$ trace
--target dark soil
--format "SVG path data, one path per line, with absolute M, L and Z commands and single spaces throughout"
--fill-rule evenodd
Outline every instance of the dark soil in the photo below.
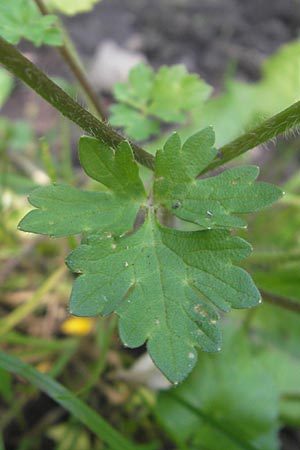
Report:
M 138 34 L 140 41 L 140 49 L 148 58 L 151 64 L 155 66 L 166 64 L 185 63 L 191 71 L 199 72 L 211 84 L 218 86 L 222 81 L 224 73 L 234 61 L 237 65 L 237 75 L 247 79 L 254 79 L 258 77 L 260 64 L 266 56 L 273 53 L 280 45 L 299 36 L 300 26 L 300 0 L 121 0 L 104 0 L 96 7 L 93 14 L 84 14 L 64 20 L 82 55 L 87 59 L 93 55 L 96 45 L 104 39 L 110 38 L 124 46 L 131 36 Z

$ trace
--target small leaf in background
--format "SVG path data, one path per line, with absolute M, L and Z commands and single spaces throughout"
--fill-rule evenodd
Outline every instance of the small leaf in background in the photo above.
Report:
M 214 131 L 209 127 L 190 137 L 182 147 L 179 135 L 175 133 L 165 143 L 163 150 L 159 150 L 156 155 L 154 192 L 156 204 L 159 203 L 181 219 L 198 224 L 207 229 L 219 227 L 245 227 L 246 222 L 235 215 L 244 214 L 259 210 L 277 200 L 283 194 L 278 187 L 267 183 L 255 182 L 259 172 L 258 166 L 245 166 L 233 168 L 225 171 L 219 175 L 203 179 L 196 179 L 197 175 L 203 171 L 215 157 L 217 152 L 213 147 L 214 141 Z
M 60 31 L 55 26 L 57 18 L 53 15 L 42 16 L 33 0 L 2 0 L 0 4 L 0 15 L 1 19 L 0 24 L 0 36 L 13 44 L 18 44 L 22 38 L 30 40 L 37 46 L 44 44 L 58 46 L 62 44 L 62 37 Z
M 159 121 L 170 123 L 179 123 L 184 122 L 187 118 L 187 114 L 204 103 L 211 93 L 211 88 L 195 74 L 188 74 L 184 66 L 179 66 L 168 67 L 163 65 L 155 75 L 152 69 L 142 62 L 130 71 L 128 84 L 118 83 L 115 85 L 114 94 L 119 103 L 112 106 L 110 110 L 112 114 L 110 119 L 111 125 L 125 128 L 125 132 L 131 137 L 138 140 L 145 140 L 151 136 L 158 134 L 160 127 Z
M 197 359 L 197 354 L 194 347 L 198 346 L 205 351 L 218 351 L 221 343 L 220 331 L 217 323 L 219 316 L 215 306 L 223 311 L 228 311 L 232 308 L 246 308 L 259 303 L 260 296 L 249 275 L 241 269 L 232 265 L 248 256 L 250 248 L 246 242 L 238 238 L 230 237 L 226 231 L 216 231 L 182 232 L 162 227 L 149 211 L 149 216 L 141 228 L 133 235 L 109 240 L 98 236 L 91 237 L 67 258 L 67 265 L 75 272 L 84 274 L 75 280 L 70 302 L 70 313 L 80 316 L 107 315 L 115 310 L 120 317 L 119 325 L 121 338 L 126 345 L 133 348 L 140 346 L 147 340 L 148 351 L 155 363 L 172 382 L 181 382 L 192 369 Z
M 14 81 L 12 76 L 4 69 L 0 68 L 0 109 L 1 109 L 9 97 L 13 89 L 14 85 Z
M 141 112 L 135 110 L 128 106 L 124 104 L 117 104 L 111 106 L 110 110 L 112 114 L 110 121 L 111 126 L 120 127 L 124 128 L 125 133 L 129 136 L 134 137 L 135 140 L 140 141 L 148 139 L 148 137 L 155 135 L 160 131 L 160 126 L 158 121 L 148 118 Z
M 188 442 L 189 449 L 224 450 L 279 450 L 279 445 L 277 437 L 278 425 L 278 404 L 279 396 L 271 377 L 251 349 L 248 338 L 243 331 L 234 332 L 227 330 L 223 351 L 219 354 L 209 355 L 201 354 L 198 363 L 190 377 L 179 387 L 168 392 L 161 393 L 156 408 L 156 413 L 160 421 L 173 436 L 180 442 Z
M 186 118 L 186 113 L 196 107 L 204 103 L 211 93 L 211 88 L 195 74 L 188 74 L 184 66 L 179 65 L 171 67 L 164 66 L 160 68 L 156 75 L 151 95 L 151 99 L 149 109 L 149 113 L 166 122 L 173 123 L 177 123 L 184 122 Z
M 151 96 L 151 92 L 153 88 L 153 84 L 155 75 L 152 69 L 144 63 L 140 63 L 130 71 L 128 79 L 128 85 L 121 83 L 117 83 L 114 87 L 114 95 L 118 101 L 137 108 L 141 110 L 146 110 L 149 100 Z
M 59 184 L 38 188 L 31 193 L 29 200 L 37 209 L 28 213 L 19 224 L 19 229 L 58 237 L 81 233 L 93 234 L 106 232 L 107 235 L 124 233 L 132 229 L 140 204 L 145 196 L 144 188 L 138 174 L 138 167 L 135 161 L 129 144 L 125 142 L 121 143 L 115 153 L 107 146 L 92 138 L 84 137 L 80 141 L 80 160 L 87 174 L 107 187 L 107 191 L 99 192 L 83 191 L 70 186 Z
M 101 0 L 46 0 L 46 4 L 51 8 L 60 12 L 67 15 L 74 15 L 80 13 L 87 12 L 93 8 L 96 3 L 100 1 Z

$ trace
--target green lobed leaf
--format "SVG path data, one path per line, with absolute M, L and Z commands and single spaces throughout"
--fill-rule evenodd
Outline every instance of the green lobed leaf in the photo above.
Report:
M 256 211 L 277 200 L 283 194 L 278 187 L 267 183 L 255 182 L 259 172 L 258 166 L 251 166 L 235 167 L 213 177 L 196 180 L 197 175 L 203 171 L 216 156 L 216 150 L 213 146 L 214 142 L 214 131 L 209 127 L 191 136 L 182 147 L 179 135 L 175 133 L 168 139 L 162 150 L 158 151 L 156 156 L 154 194 L 156 203 L 167 208 L 171 213 L 182 219 L 199 225 L 204 228 L 227 227 L 245 227 L 246 222 L 236 215 Z
M 211 88 L 195 74 L 188 74 L 184 66 L 179 65 L 170 67 L 164 66 L 160 68 L 156 75 L 153 70 L 144 63 L 140 63 L 130 71 L 128 84 L 118 83 L 115 85 L 114 94 L 119 103 L 112 106 L 110 110 L 112 114 L 110 120 L 112 125 L 124 127 L 126 132 L 129 136 L 139 140 L 144 140 L 158 133 L 160 129 L 159 125 L 159 121 L 163 121 L 169 123 L 184 122 L 189 112 L 203 104 L 210 94 Z
M 198 196 L 198 202 L 193 207 L 197 210 L 206 191 L 197 187 L 212 181 L 211 189 L 216 193 L 212 200 L 217 204 L 219 195 L 224 203 L 222 187 L 227 190 L 228 180 L 240 176 L 246 184 L 242 190 L 238 183 L 233 183 L 230 192 L 235 201 L 250 201 L 252 210 L 257 207 L 247 190 L 258 173 L 253 174 L 253 168 L 238 168 L 236 174 L 233 169 L 211 179 L 195 180 L 196 175 L 206 167 L 216 153 L 213 147 L 214 136 L 211 129 L 206 129 L 189 138 L 182 148 L 176 133 L 168 140 L 163 150 L 157 154 L 154 188 L 155 199 L 150 193 L 148 201 L 129 142 L 123 141 L 115 151 L 93 138 L 83 137 L 79 143 L 79 159 L 87 175 L 105 186 L 106 190 L 99 192 L 84 191 L 63 185 L 55 185 L 36 189 L 30 196 L 31 203 L 38 208 L 30 212 L 21 222 L 19 227 L 23 230 L 56 236 L 63 236 L 76 233 L 85 233 L 83 244 L 68 257 L 67 264 L 74 272 L 83 274 L 76 279 L 71 295 L 70 308 L 73 315 L 88 316 L 116 312 L 119 316 L 120 335 L 124 343 L 130 347 L 137 347 L 147 341 L 148 350 L 155 363 L 172 382 L 182 381 L 192 369 L 197 359 L 196 346 L 209 353 L 220 349 L 221 336 L 218 324 L 219 315 L 218 310 L 226 312 L 233 308 L 248 308 L 260 302 L 260 295 L 248 273 L 235 265 L 249 255 L 251 248 L 247 242 L 231 235 L 225 228 L 237 218 L 229 216 L 234 208 L 219 212 L 217 224 L 224 229 L 187 232 L 163 227 L 156 218 L 157 210 L 170 200 L 176 211 L 180 208 L 180 204 L 192 184 Z M 267 194 L 259 192 L 266 197 L 258 201 L 260 207 L 268 202 Z M 224 176 L 227 183 L 217 183 Z M 276 188 L 270 186 L 272 194 Z M 174 204 L 174 191 L 177 199 Z M 142 212 L 146 218 L 143 223 Z
M 148 118 L 140 112 L 135 110 L 124 104 L 117 104 L 111 106 L 110 110 L 112 114 L 110 121 L 110 125 L 117 127 L 123 127 L 127 135 L 139 141 L 145 140 L 149 137 L 155 135 L 159 132 L 160 128 L 159 124 L 156 120 Z
M 156 408 L 156 413 L 160 421 L 172 435 L 182 441 L 188 442 L 188 448 L 194 449 L 216 450 L 216 441 L 218 450 L 274 450 L 279 448 L 279 443 L 277 438 L 278 422 L 278 393 L 272 379 L 257 356 L 252 352 L 248 338 L 241 330 L 232 332 L 227 331 L 225 337 L 224 348 L 221 354 L 201 355 L 199 361 L 192 374 L 180 387 L 160 394 Z
M 109 147 L 90 137 L 82 137 L 79 146 L 80 161 L 87 174 L 101 183 L 109 189 L 103 192 L 93 192 L 83 191 L 67 185 L 57 184 L 36 189 L 29 196 L 30 203 L 38 209 L 29 212 L 20 222 L 19 229 L 36 233 L 45 234 L 57 237 L 80 233 L 95 233 L 120 234 L 132 229 L 139 207 L 145 196 L 144 187 L 139 177 L 138 170 L 130 145 L 124 141 L 118 147 L 115 153 Z
M 18 44 L 21 39 L 24 38 L 30 40 L 37 46 L 44 44 L 57 46 L 62 44 L 62 37 L 60 31 L 55 26 L 57 18 L 53 15 L 42 16 L 34 2 L 31 0 L 2 0 L 0 3 L 0 36 L 13 44 Z
M 208 98 L 211 92 L 211 88 L 195 74 L 188 74 L 184 66 L 178 65 L 172 67 L 162 66 L 159 70 L 155 78 L 149 109 L 149 113 L 154 115 L 164 121 L 169 122 L 183 122 L 185 119 L 185 113 L 202 103 Z
M 248 256 L 252 248 L 240 238 L 232 237 L 225 231 L 213 231 L 183 232 L 162 227 L 150 211 L 144 224 L 134 235 L 108 240 L 105 235 L 91 237 L 68 257 L 67 264 L 75 272 L 84 274 L 75 280 L 70 302 L 70 310 L 72 314 L 83 316 L 91 316 L 99 314 L 108 314 L 115 310 L 120 317 L 119 325 L 121 337 L 125 345 L 135 348 L 147 341 L 148 350 L 155 363 L 172 382 L 181 382 L 192 369 L 197 359 L 195 345 L 206 351 L 219 351 L 221 339 L 220 332 L 217 322 L 219 316 L 215 307 L 223 311 L 229 311 L 231 307 L 238 308 L 247 308 L 260 302 L 260 295 L 248 274 L 242 269 L 232 265 Z
M 128 85 L 123 83 L 117 83 L 114 87 L 114 95 L 118 101 L 135 107 L 138 109 L 142 109 L 147 107 L 147 103 L 151 97 L 151 92 L 153 87 L 154 77 L 155 76 L 153 71 L 150 67 L 143 63 L 139 63 L 138 65 L 131 69 L 128 79 L 129 83 Z
M 87 175 L 101 183 L 117 195 L 122 196 L 141 201 L 145 196 L 145 192 L 143 184 L 139 176 L 139 170 L 129 143 L 124 141 L 119 144 L 115 152 L 105 144 L 100 142 L 94 138 L 83 136 L 79 142 L 79 154 L 80 162 Z

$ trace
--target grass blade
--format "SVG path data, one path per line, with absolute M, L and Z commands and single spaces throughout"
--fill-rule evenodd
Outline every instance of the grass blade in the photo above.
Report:
M 105 443 L 109 445 L 112 450 L 137 450 L 138 447 L 131 443 L 118 432 L 99 415 L 83 402 L 72 394 L 71 392 L 55 380 L 48 376 L 41 373 L 33 367 L 26 363 L 4 352 L 0 351 L 0 367 L 11 373 L 22 377 L 44 392 L 68 411 Z

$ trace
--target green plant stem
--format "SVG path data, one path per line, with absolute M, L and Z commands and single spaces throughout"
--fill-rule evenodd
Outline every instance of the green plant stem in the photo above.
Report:
M 57 85 L 51 80 L 13 46 L 0 37 L 0 61 L 4 66 L 8 70 L 29 86 L 36 92 L 65 116 L 78 125 L 84 130 L 99 140 L 114 148 L 125 139 L 107 124 L 98 120 L 98 119 L 82 107 Z M 153 170 L 154 166 L 154 157 L 150 154 L 135 144 L 131 143 L 132 149 L 136 159 L 139 163 Z
M 101 119 L 105 121 L 106 117 L 103 108 L 99 99 L 97 95 L 92 88 L 81 65 L 78 61 L 78 56 L 74 54 L 74 50 L 70 48 L 70 45 L 68 45 L 69 39 L 66 39 L 66 30 L 60 26 L 62 33 L 64 37 L 64 42 L 62 46 L 56 47 L 58 51 L 61 55 L 64 60 L 69 67 L 76 78 L 82 89 L 92 104 Z M 35 0 L 35 2 L 40 11 L 44 15 L 48 15 L 49 12 L 42 0 Z
M 264 290 L 260 289 L 260 291 L 264 301 L 287 310 L 300 314 L 300 302 L 295 300 L 277 295 Z
M 300 122 L 300 100 L 289 107 L 265 121 L 260 125 L 220 148 L 217 155 L 216 159 L 201 173 L 205 173 L 243 154 L 249 150 L 297 126 Z
M 63 275 L 66 270 L 64 266 L 58 269 L 49 276 L 41 286 L 35 293 L 30 300 L 20 306 L 11 313 L 4 319 L 0 320 L 0 336 L 11 330 L 14 326 L 21 322 L 26 316 L 32 312 L 39 303 L 42 297 L 57 285 L 59 278 Z
M 109 445 L 112 450 L 135 450 L 138 449 L 119 433 L 99 415 L 88 406 L 76 397 L 67 389 L 62 385 L 50 377 L 41 373 L 33 367 L 26 363 L 12 356 L 0 351 L 0 367 L 9 372 L 24 378 L 36 387 L 44 392 L 67 410 L 97 436 Z

